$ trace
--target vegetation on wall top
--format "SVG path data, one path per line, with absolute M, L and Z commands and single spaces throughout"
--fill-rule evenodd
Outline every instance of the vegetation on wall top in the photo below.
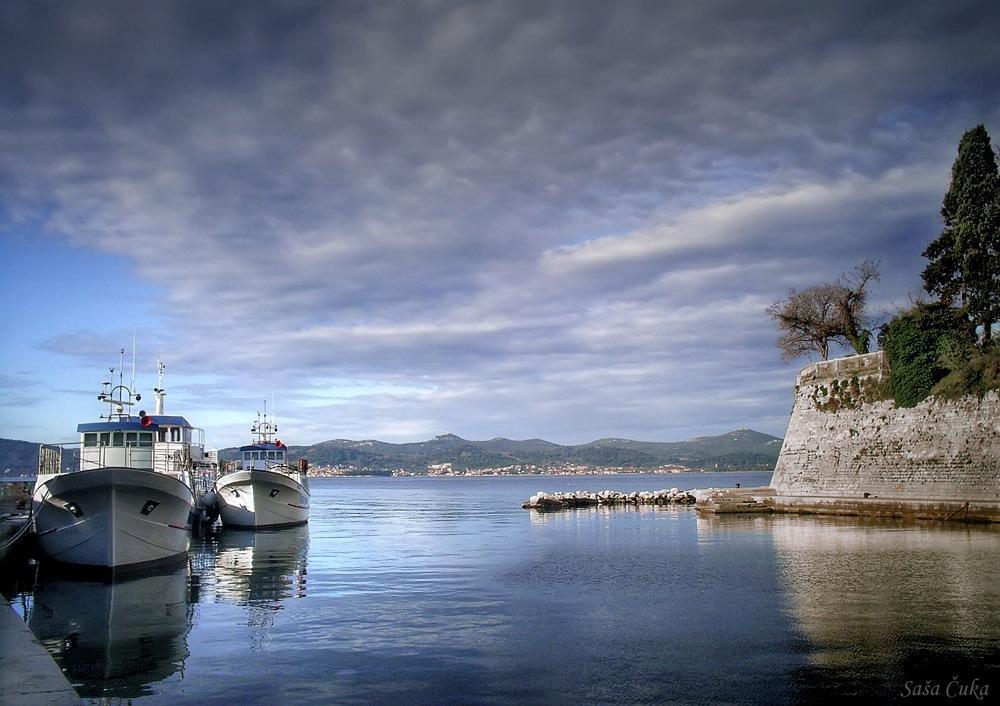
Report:
M 925 291 L 935 299 L 927 302 L 918 301 L 880 328 L 878 340 L 889 361 L 887 392 L 900 407 L 912 407 L 931 395 L 952 398 L 1000 389 L 1000 348 L 993 335 L 994 325 L 1000 322 L 1000 169 L 986 127 L 979 125 L 963 134 L 952 170 L 952 178 L 941 209 L 943 231 L 922 253 L 929 261 L 922 274 Z M 788 298 L 773 303 L 766 312 L 776 320 L 781 335 L 776 342 L 786 360 L 816 352 L 826 360 L 832 342 L 852 347 L 857 353 L 867 353 L 872 328 L 864 310 L 867 285 L 878 278 L 878 268 L 868 260 L 851 276 L 843 276 L 839 282 L 790 292 Z M 819 395 L 815 403 L 831 411 L 855 404 L 862 396 L 840 389 Z

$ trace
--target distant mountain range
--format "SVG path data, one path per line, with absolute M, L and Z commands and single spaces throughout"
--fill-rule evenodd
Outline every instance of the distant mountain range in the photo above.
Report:
M 359 472 L 383 473 L 398 469 L 414 473 L 424 473 L 430 465 L 449 464 L 456 470 L 495 468 L 521 464 L 552 467 L 571 464 L 642 469 L 673 465 L 691 469 L 748 470 L 772 471 L 781 447 L 781 438 L 747 429 L 742 429 L 720 435 L 700 437 L 678 442 L 647 442 L 616 438 L 607 438 L 580 445 L 560 445 L 540 439 L 516 440 L 497 438 L 485 441 L 466 440 L 452 434 L 444 434 L 424 442 L 396 444 L 372 440 L 357 441 L 338 439 L 307 446 L 289 446 L 292 457 L 306 457 L 313 466 L 352 466 Z M 37 443 L 0 438 L 0 472 L 10 468 L 10 474 L 34 473 L 37 463 Z M 235 459 L 238 455 L 238 446 L 220 450 L 221 459 Z
M 497 438 L 485 441 L 466 440 L 453 434 L 444 434 L 424 442 L 395 444 L 373 440 L 331 440 L 308 446 L 289 446 L 292 455 L 307 458 L 312 465 L 348 466 L 382 472 L 397 469 L 418 473 L 426 471 L 428 466 L 450 463 L 455 470 L 496 468 L 520 464 L 551 466 L 570 464 L 635 468 L 653 468 L 668 465 L 682 466 L 691 469 L 772 470 L 783 442 L 780 438 L 747 429 L 741 429 L 717 436 L 699 437 L 679 442 L 647 442 L 616 438 L 607 438 L 580 445 L 561 445 L 540 439 L 516 440 Z M 222 458 L 237 458 L 238 448 L 229 448 L 219 451 Z

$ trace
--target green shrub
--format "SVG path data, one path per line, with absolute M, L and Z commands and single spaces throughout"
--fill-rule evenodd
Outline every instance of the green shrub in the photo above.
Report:
M 956 365 L 963 365 L 971 358 L 975 342 L 975 329 L 961 310 L 939 303 L 918 303 L 890 322 L 883 331 L 881 343 L 889 359 L 889 391 L 899 407 L 913 407 L 930 395 L 936 384 L 947 376 Z
M 950 399 L 955 399 L 971 393 L 981 398 L 990 390 L 1000 390 L 1000 346 L 995 345 L 983 350 L 975 350 L 966 360 L 962 361 L 934 386 L 931 392 L 934 396 Z

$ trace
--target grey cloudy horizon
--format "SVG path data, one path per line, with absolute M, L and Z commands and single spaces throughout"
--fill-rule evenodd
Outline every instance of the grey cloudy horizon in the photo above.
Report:
M 214 377 L 191 390 L 186 410 L 225 443 L 240 441 L 245 398 L 277 391 L 297 444 L 337 437 L 419 440 L 448 431 L 467 438 L 534 437 L 574 444 L 608 436 L 667 441 L 749 427 L 781 436 L 787 421 L 796 364 L 782 363 L 764 307 L 790 290 L 837 278 L 868 257 L 882 261 L 883 277 L 873 290 L 873 308 L 887 315 L 920 294 L 921 251 L 940 228 L 939 210 L 961 133 L 978 123 L 1000 131 L 1000 9 L 987 3 L 690 3 L 634 2 L 56 3 L 11 1 L 0 6 L 0 240 L 34 229 L 97 253 L 126 256 L 133 273 L 156 290 L 154 306 L 164 325 L 139 332 L 170 355 L 171 370 Z M 39 337 L 38 347 L 73 360 L 102 363 L 132 331 L 126 326 L 68 328 Z

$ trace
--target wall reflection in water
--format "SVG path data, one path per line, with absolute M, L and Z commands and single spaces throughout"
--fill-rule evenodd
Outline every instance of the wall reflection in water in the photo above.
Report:
M 181 671 L 188 655 L 187 638 L 192 626 L 192 612 L 187 599 L 189 569 L 186 564 L 172 571 L 109 583 L 40 576 L 34 587 L 28 622 L 33 633 L 53 656 L 82 697 L 137 697 L 151 693 L 149 685 Z
M 943 699 L 947 685 L 956 678 L 962 685 L 992 683 L 992 689 L 1000 689 L 1000 578 L 1000 532 L 996 527 L 861 521 L 855 518 L 755 517 L 722 516 L 698 519 L 699 541 L 715 541 L 746 532 L 769 535 L 773 540 L 788 613 L 805 640 L 810 665 L 792 674 L 800 699 L 811 702 L 868 696 L 885 701 L 906 700 L 915 684 L 938 683 Z

